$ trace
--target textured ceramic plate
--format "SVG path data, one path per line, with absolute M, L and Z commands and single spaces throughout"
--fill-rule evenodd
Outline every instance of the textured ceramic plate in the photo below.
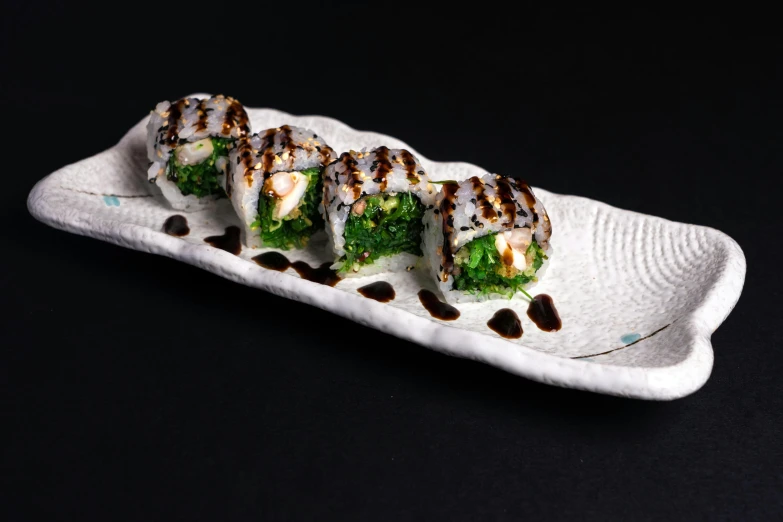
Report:
M 430 276 L 418 271 L 343 280 L 332 288 L 301 279 L 292 269 L 283 273 L 262 268 L 250 259 L 264 251 L 244 249 L 238 257 L 203 242 L 205 237 L 223 234 L 226 227 L 239 224 L 227 200 L 219 203 L 217 208 L 186 214 L 191 232 L 181 239 L 161 232 L 164 221 L 174 214 L 156 188 L 146 181 L 145 120 L 132 128 L 116 147 L 51 174 L 36 185 L 28 198 L 29 211 L 39 220 L 54 227 L 150 253 L 172 257 L 210 271 L 228 279 L 325 309 L 360 323 L 447 354 L 477 360 L 539 382 L 621 396 L 664 400 L 682 397 L 699 389 L 710 376 L 713 360 L 710 336 L 735 306 L 743 285 L 746 266 L 742 251 L 732 239 L 718 231 L 617 209 L 585 198 L 557 195 L 535 187 L 535 194 L 544 202 L 553 223 L 552 244 L 555 252 L 546 276 L 533 291 L 553 296 L 563 322 L 562 330 L 552 333 L 541 331 L 528 318 L 525 300 L 499 301 L 459 305 L 461 316 L 456 321 L 445 322 L 432 318 L 416 296 L 421 288 L 436 290 Z M 435 180 L 462 179 L 485 172 L 471 164 L 431 162 L 399 140 L 371 132 L 359 132 L 335 120 L 316 116 L 293 116 L 272 109 L 248 109 L 254 130 L 291 124 L 313 129 L 337 151 L 382 145 L 412 149 Z M 522 320 L 524 333 L 519 340 L 505 340 L 488 328 L 487 321 L 501 308 L 513 308 Z M 396 299 L 385 305 L 357 294 L 357 288 L 377 280 L 389 281 L 396 291 Z M 314 267 L 327 260 L 321 239 L 304 251 L 286 253 L 290 260 L 304 260 Z

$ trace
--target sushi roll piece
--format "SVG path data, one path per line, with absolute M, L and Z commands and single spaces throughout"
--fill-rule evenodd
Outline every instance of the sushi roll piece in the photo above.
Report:
M 321 137 L 307 129 L 285 125 L 238 141 L 229 158 L 229 175 L 226 180 L 226 191 L 244 226 L 243 241 L 250 248 L 271 247 L 287 250 L 304 247 L 313 233 L 323 228 L 323 221 L 319 208 L 322 195 L 322 173 L 325 165 L 332 160 L 334 153 Z
M 550 252 L 551 223 L 544 207 L 524 181 L 494 174 L 487 174 L 481 177 L 475 176 L 459 183 L 453 182 L 443 184 L 434 209 L 428 211 L 424 245 L 431 271 L 444 298 L 450 303 L 479 301 L 503 297 L 509 298 L 533 285 L 542 274 Z
M 323 203 L 329 245 L 336 263 L 331 267 L 347 275 L 367 275 L 378 272 L 400 270 L 416 264 L 422 254 L 421 239 L 425 209 L 433 205 L 437 191 L 421 164 L 409 151 L 381 146 L 371 150 L 345 152 L 325 169 Z
M 197 210 L 225 195 L 222 187 L 228 166 L 228 154 L 236 139 L 246 136 L 250 130 L 249 118 L 244 108 L 236 99 L 219 95 L 204 99 L 184 98 L 172 103 L 166 101 L 159 103 L 151 114 L 147 127 L 147 157 L 152 163 L 148 171 L 148 179 L 160 188 L 164 196 L 174 209 L 189 211 Z

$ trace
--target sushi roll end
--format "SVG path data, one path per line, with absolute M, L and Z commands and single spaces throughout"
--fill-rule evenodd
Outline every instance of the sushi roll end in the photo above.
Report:
M 319 208 L 322 195 L 322 173 L 325 165 L 332 160 L 333 152 L 321 137 L 307 129 L 285 125 L 239 140 L 229 157 L 229 174 L 225 188 L 237 213 L 244 224 L 244 243 L 251 248 L 272 247 L 285 250 L 305 247 L 314 232 L 323 229 L 323 221 Z
M 469 302 L 504 297 L 510 298 L 537 282 L 551 250 L 549 243 L 551 232 L 551 223 L 544 207 L 524 181 L 493 174 L 488 174 L 481 177 L 475 176 L 459 183 L 447 183 L 443 185 L 434 209 L 428 212 L 427 227 L 424 244 L 431 271 L 441 292 L 449 302 Z
M 421 242 L 425 209 L 434 202 L 436 191 L 419 161 L 408 150 L 380 147 L 370 150 L 345 152 L 324 171 L 324 208 L 329 245 L 335 259 L 333 268 L 347 275 L 367 275 L 386 270 L 391 271 L 403 269 L 416 263 L 422 254 Z
M 242 105 L 234 98 L 218 95 L 206 99 L 186 98 L 173 102 L 160 102 L 152 113 L 147 128 L 148 139 L 147 146 L 148 159 L 152 162 L 148 172 L 149 181 L 157 185 L 173 208 L 180 210 L 190 210 L 197 209 L 225 195 L 223 187 L 228 165 L 228 155 L 236 139 L 246 136 L 250 129 L 248 117 Z

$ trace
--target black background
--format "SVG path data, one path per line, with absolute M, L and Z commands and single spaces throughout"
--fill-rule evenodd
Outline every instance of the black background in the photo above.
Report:
M 755 27 L 748 38 L 726 17 L 698 16 L 673 24 L 648 11 L 611 20 L 578 12 L 552 22 L 533 13 L 518 15 L 488 4 L 468 12 L 452 6 L 431 17 L 402 4 L 380 11 L 361 6 L 306 7 L 300 4 L 257 4 L 255 10 L 226 3 L 202 9 L 122 4 L 123 12 L 100 12 L 53 2 L 3 5 L 0 69 L 4 128 L 0 342 L 0 393 L 3 435 L 0 504 L 4 519 L 196 520 L 319 519 L 330 520 L 677 519 L 773 519 L 783 515 L 781 343 L 780 238 L 782 48 L 777 34 Z M 26 212 L 26 195 L 37 180 L 60 167 L 109 148 L 159 101 L 199 91 L 230 93 L 248 106 L 335 117 L 352 126 L 400 137 L 430 159 L 472 161 L 492 171 L 523 174 L 535 187 L 602 200 L 615 206 L 721 229 L 740 242 L 748 262 L 746 286 L 736 309 L 714 335 L 715 365 L 710 381 L 694 395 L 668 404 L 628 400 L 544 386 L 471 362 L 446 357 L 312 308 L 232 283 L 178 262 L 71 235 L 37 223 Z

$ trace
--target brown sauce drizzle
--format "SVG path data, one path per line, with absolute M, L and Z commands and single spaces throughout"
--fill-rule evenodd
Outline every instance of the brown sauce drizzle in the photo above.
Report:
M 281 145 L 284 151 L 289 153 L 289 158 L 291 162 L 291 165 L 293 165 L 293 154 L 296 148 L 292 136 L 292 128 L 288 125 L 283 125 L 281 128 L 282 133 L 283 133 Z
M 473 191 L 476 197 L 476 207 L 478 211 L 480 209 L 485 220 L 489 221 L 490 223 L 494 223 L 498 218 L 496 210 L 491 203 L 490 203 L 484 190 L 484 185 L 481 179 L 478 176 L 474 176 L 469 179 L 473 187 Z
M 238 128 L 239 134 L 241 136 L 247 133 L 248 116 L 243 106 L 236 100 L 230 97 L 226 98 L 228 105 L 226 110 L 222 127 L 222 134 L 226 135 L 230 135 L 231 131 L 234 127 Z
M 501 210 L 505 219 L 504 227 L 513 228 L 517 216 L 516 207 L 516 203 L 514 199 L 511 187 L 507 179 L 501 177 L 496 179 L 497 195 L 501 200 L 500 204 Z
M 274 129 L 267 130 L 262 138 L 261 148 L 262 147 L 264 151 L 262 154 L 261 159 L 262 167 L 265 174 L 271 171 L 274 165 L 275 153 L 275 136 L 278 130 Z M 247 170 L 245 174 L 248 179 L 248 184 L 252 184 L 252 172 L 248 175 Z
M 382 146 L 375 149 L 375 158 L 374 165 L 375 169 L 374 174 L 374 180 L 380 180 L 379 192 L 385 192 L 388 182 L 387 175 L 392 171 L 393 167 L 389 159 L 389 148 Z
M 522 337 L 523 331 L 520 319 L 514 311 L 507 308 L 505 308 L 497 311 L 487 323 L 488 327 L 497 333 L 502 337 L 510 339 L 518 339 Z
M 196 127 L 196 133 L 207 129 L 208 115 L 205 109 L 205 106 L 208 100 L 203 98 L 199 103 L 197 111 L 198 119 Z
M 323 172 L 322 178 L 323 180 L 322 196 L 321 200 L 323 205 L 324 211 L 324 219 L 328 224 L 329 203 L 330 205 L 329 196 L 332 190 L 332 185 L 334 182 L 327 172 L 326 167 Z
M 360 178 L 361 171 L 355 168 L 358 163 L 348 151 L 340 155 L 339 161 L 346 166 L 346 171 L 343 172 L 350 175 L 345 184 L 352 191 L 354 200 L 356 200 L 360 197 L 363 190 L 363 182 Z
M 514 254 L 512 249 L 507 245 L 505 249 L 501 255 L 501 259 L 503 263 L 507 266 L 513 265 L 514 258 Z
M 176 102 L 169 107 L 168 123 L 165 140 L 166 144 L 173 148 L 178 144 L 178 131 L 179 119 L 181 116 L 183 107 L 187 106 L 185 98 Z
M 549 332 L 554 332 L 560 330 L 562 326 L 562 322 L 556 309 L 553 300 L 549 295 L 543 294 L 538 294 L 530 303 L 527 312 L 528 317 L 534 322 L 539 329 Z
M 317 268 L 313 268 L 308 264 L 302 261 L 298 261 L 291 263 L 286 256 L 277 252 L 268 252 L 253 257 L 252 260 L 261 266 L 265 268 L 282 272 L 289 268 L 293 268 L 302 278 L 315 283 L 334 287 L 341 279 L 337 274 L 337 272 L 329 268 L 332 263 L 326 262 L 321 265 Z
M 243 165 L 243 176 L 249 187 L 252 186 L 254 169 L 253 168 L 253 160 L 256 158 L 252 147 L 252 143 L 250 137 L 245 137 L 238 140 L 236 145 L 237 153 L 237 161 Z M 230 180 L 231 176 L 229 176 L 227 183 L 227 188 L 232 184 L 228 181 L 234 182 Z M 230 190 L 227 191 L 230 196 Z
M 279 271 L 284 271 L 290 267 L 291 263 L 286 256 L 277 252 L 267 252 L 253 257 L 252 260 L 264 268 Z
M 444 196 L 440 204 L 439 209 L 443 223 L 442 263 L 441 272 L 441 280 L 445 283 L 448 279 L 448 275 L 452 272 L 454 263 L 454 253 L 451 238 L 453 231 L 453 201 L 459 186 L 458 184 L 445 184 L 442 188 L 442 192 Z
M 315 268 L 302 261 L 297 261 L 292 263 L 292 267 L 300 276 L 302 278 L 312 282 L 332 287 L 334 287 L 341 279 L 335 270 L 329 269 L 333 262 L 326 262 Z
M 334 150 L 327 145 L 319 146 L 319 159 L 322 165 L 326 166 L 331 162 L 334 155 Z
M 241 252 L 240 233 L 240 229 L 236 226 L 226 227 L 224 235 L 218 236 L 209 236 L 203 240 L 212 246 L 228 252 L 237 256 Z
M 384 303 L 392 301 L 397 296 L 392 285 L 384 281 L 379 281 L 364 286 L 357 289 L 358 292 L 365 297 Z
M 408 151 L 404 149 L 400 149 L 400 153 L 402 164 L 406 171 L 406 176 L 412 184 L 416 184 L 420 182 L 419 176 L 415 170 L 416 165 L 416 161 L 412 154 Z
M 522 193 L 526 203 L 528 207 L 531 211 L 533 215 L 532 217 L 533 223 L 537 223 L 539 219 L 538 213 L 535 208 L 536 199 L 531 190 L 529 186 L 524 180 L 516 179 L 515 182 L 518 191 Z
M 450 305 L 439 300 L 437 296 L 432 292 L 423 288 L 418 294 L 420 301 L 424 307 L 429 312 L 431 316 L 444 321 L 452 321 L 457 319 L 461 315 L 458 309 Z
M 166 234 L 177 237 L 182 237 L 188 235 L 190 231 L 187 220 L 183 215 L 173 215 L 166 219 L 163 225 L 163 230 Z

